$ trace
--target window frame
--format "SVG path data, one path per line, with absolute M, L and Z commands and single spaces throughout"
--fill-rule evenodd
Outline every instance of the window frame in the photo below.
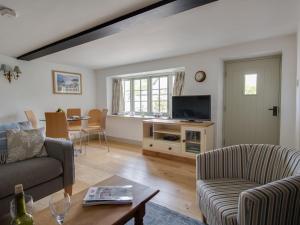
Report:
M 175 75 L 175 73 L 163 73 L 161 74 L 147 75 L 130 77 L 126 77 L 122 78 L 122 83 L 124 86 L 124 81 L 130 81 L 130 111 L 125 111 L 125 100 L 124 103 L 124 112 L 122 112 L 126 114 L 129 113 L 134 112 L 135 115 L 144 115 L 151 116 L 155 114 L 152 109 L 152 79 L 155 78 L 167 77 L 167 112 L 161 114 L 166 115 L 170 115 L 171 111 L 171 102 L 172 96 L 173 78 Z M 142 79 L 147 79 L 147 112 L 136 112 L 135 110 L 134 91 L 134 81 L 137 80 L 144 80 Z M 160 104 L 160 80 L 159 82 L 159 106 Z M 123 86 L 123 93 L 125 99 L 125 89 Z M 141 98 L 140 101 L 141 103 Z
M 145 114 L 143 113 L 148 113 L 149 107 L 149 91 L 148 93 L 149 87 L 149 79 L 147 77 L 143 78 L 144 77 L 140 77 L 138 78 L 132 78 L 131 81 L 131 112 L 133 112 L 138 115 Z M 135 94 L 134 91 L 135 93 L 134 85 L 134 81 L 135 81 L 138 80 L 140 81 L 140 90 L 139 90 L 140 92 L 142 91 L 141 86 L 141 80 L 147 80 L 147 112 L 141 112 L 141 109 L 140 112 L 135 111 L 135 102 L 136 102 L 134 98 Z M 141 95 L 142 97 L 141 92 L 140 94 L 140 110 L 141 108 L 141 102 L 142 104 Z
M 258 94 L 258 73 L 254 72 L 255 73 L 245 73 L 243 76 L 243 84 L 244 82 L 243 89 L 243 95 L 246 96 L 257 96 Z M 255 76 L 255 93 L 248 93 L 246 87 L 247 89 L 247 77 L 250 76 Z
M 132 92 L 132 83 L 131 79 L 122 79 L 122 90 L 123 88 L 122 92 L 124 100 L 124 113 L 132 111 L 132 97 L 133 99 Z M 129 81 L 130 83 L 130 88 L 129 92 L 130 96 L 129 95 L 130 99 L 129 97 L 130 101 L 130 111 L 125 111 L 125 107 L 126 103 L 125 102 L 125 91 L 126 93 L 125 87 L 124 85 L 126 81 Z

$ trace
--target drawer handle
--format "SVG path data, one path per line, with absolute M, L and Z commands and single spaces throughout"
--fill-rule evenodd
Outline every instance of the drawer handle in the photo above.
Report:
M 151 147 L 153 147 L 153 144 L 148 145 Z
M 170 150 L 172 150 L 172 147 L 167 148 Z
M 187 142 L 185 141 L 187 140 L 182 140 L 183 143 Z

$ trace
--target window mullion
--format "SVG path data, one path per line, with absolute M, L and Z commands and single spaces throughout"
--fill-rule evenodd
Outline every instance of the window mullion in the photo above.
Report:
M 140 105 L 139 112 L 142 113 L 142 80 L 141 78 L 139 82 L 140 84 L 140 89 L 139 92 L 140 90 L 139 96 L 140 94 L 140 101 L 139 99 Z
M 158 83 L 158 99 L 159 113 L 161 112 L 161 109 L 160 104 L 161 106 L 160 97 L 161 90 L 160 85 L 160 78 L 159 76 Z
M 152 77 L 149 76 L 148 79 L 148 84 L 147 88 L 148 86 L 147 97 L 148 102 L 147 107 L 147 114 L 152 114 Z
M 130 79 L 130 94 L 131 108 L 131 112 L 134 112 L 134 80 L 132 79 Z

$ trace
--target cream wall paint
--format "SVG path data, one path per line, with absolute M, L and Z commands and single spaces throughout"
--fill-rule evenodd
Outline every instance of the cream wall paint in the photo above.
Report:
M 281 98 L 281 125 L 280 144 L 288 146 L 295 146 L 295 132 L 296 90 L 296 53 L 297 55 L 296 46 L 297 42 L 295 34 L 286 36 L 263 40 L 256 41 L 218 49 L 199 53 L 135 64 L 96 71 L 97 79 L 97 107 L 109 107 L 111 103 L 111 91 L 110 76 L 133 73 L 165 69 L 170 68 L 185 67 L 186 73 L 186 80 L 184 90 L 184 95 L 195 95 L 208 94 L 212 95 L 212 120 L 216 123 L 215 130 L 215 146 L 222 146 L 223 87 L 224 65 L 224 61 L 228 60 L 261 56 L 282 53 L 282 80 L 281 87 L 282 91 Z M 108 120 L 107 131 L 110 136 L 141 141 L 142 134 L 141 123 L 140 119 L 132 123 L 130 119 L 121 119 L 110 117 Z M 206 71 L 208 76 L 206 81 L 201 84 L 194 82 L 194 73 L 200 69 Z
M 297 109 L 296 110 L 296 143 L 299 150 L 300 150 L 300 2 L 298 2 L 298 23 L 297 42 L 297 90 L 296 105 Z
M 22 72 L 20 79 L 9 84 L 2 76 L 1 72 L 0 77 L 0 122 L 19 121 L 25 119 L 24 110 L 32 109 L 36 113 L 39 118 L 44 118 L 44 111 L 53 111 L 60 107 L 65 109 L 69 107 L 80 107 L 85 111 L 96 106 L 96 86 L 95 84 L 96 78 L 93 70 L 70 66 L 47 63 L 39 62 L 33 62 L 19 61 L 13 58 L 1 55 L 0 56 L 0 64 L 4 63 L 13 66 L 18 65 Z M 52 70 L 57 70 L 82 73 L 83 91 L 83 95 L 55 95 L 52 91 Z

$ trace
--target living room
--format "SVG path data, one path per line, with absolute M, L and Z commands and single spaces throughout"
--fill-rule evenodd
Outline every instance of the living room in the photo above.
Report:
M 300 3 L 295 0 L 240 1 L 236 0 L 202 1 L 151 1 L 84 1 L 42 1 L 38 3 L 28 0 L 22 2 L 6 0 L 0 3 L 0 41 L 1 89 L 0 134 L 0 156 L 2 150 L 1 133 L 5 124 L 28 121 L 24 111 L 33 111 L 39 128 L 44 127 L 46 136 L 45 145 L 48 156 L 59 158 L 54 151 L 58 143 L 47 140 L 55 137 L 50 134 L 46 113 L 80 108 L 80 119 L 66 117 L 68 125 L 80 124 L 83 132 L 73 141 L 75 149 L 68 145 L 74 154 L 68 155 L 73 171 L 65 167 L 70 176 L 62 178 L 62 184 L 48 184 L 47 192 L 33 190 L 28 179 L 9 182 L 9 198 L 6 187 L 0 190 L 0 201 L 5 199 L 0 209 L 9 212 L 9 204 L 14 197 L 14 186 L 20 183 L 24 186 L 25 194 L 33 195 L 33 219 L 35 223 L 56 224 L 49 210 L 52 197 L 63 197 L 64 190 L 69 194 L 71 207 L 66 214 L 65 224 L 127 224 L 123 217 L 136 219 L 136 224 L 217 224 L 273 224 L 299 224 L 300 181 L 298 176 L 297 151 L 300 147 L 300 93 L 298 85 L 300 74 Z M 124 185 L 131 184 L 150 188 L 145 212 L 134 204 L 125 209 L 119 206 L 82 207 L 83 196 L 91 186 Z M 259 203 L 260 210 L 246 216 L 242 210 L 238 212 L 246 194 L 272 186 L 278 188 L 285 179 L 296 187 L 296 191 L 291 193 L 296 201 L 295 206 L 279 204 L 276 197 L 268 199 L 278 207 L 270 209 L 263 203 Z M 180 117 L 176 120 L 174 98 L 181 97 L 188 102 L 193 97 L 209 96 L 209 114 L 207 118 Z M 204 140 L 196 154 L 181 152 L 188 144 L 183 129 L 191 126 L 205 134 L 198 139 Z M 231 187 L 230 180 L 223 181 L 227 200 L 216 198 L 216 203 L 205 194 L 218 195 L 221 189 L 209 189 L 216 184 L 200 183 L 217 178 L 240 179 Z M 76 77 L 80 88 L 72 93 L 64 93 L 59 88 L 59 75 Z M 103 112 L 108 109 L 104 125 L 100 130 L 89 129 L 93 109 Z M 226 167 L 219 152 L 229 151 L 237 162 L 232 164 L 232 170 Z M 268 155 L 272 159 L 280 153 L 295 160 L 293 165 L 275 161 L 269 163 Z M 0 164 L 0 178 L 4 181 L 10 181 L 3 174 L 12 169 L 13 163 Z M 254 92 L 246 93 L 247 75 L 255 79 Z M 250 157 L 257 160 L 256 178 L 251 172 Z M 283 172 L 272 170 L 271 163 L 280 167 L 286 166 L 292 170 Z M 290 207 L 290 211 L 284 216 L 278 213 L 276 220 L 273 211 Z M 243 163 L 249 165 L 245 171 L 238 172 Z M 241 81 L 234 75 L 240 72 L 244 75 Z M 227 191 L 234 190 L 240 190 L 232 197 Z M 176 140 L 167 142 L 162 142 L 170 136 Z M 220 210 L 213 204 L 221 204 L 225 210 Z M 272 174 L 263 174 L 267 167 Z M 255 156 L 256 150 L 264 155 Z M 258 96 L 256 104 L 251 100 Z M 253 144 L 262 144 L 256 149 Z M 208 120 L 199 122 L 193 119 Z M 239 147 L 227 147 L 240 144 Z M 191 102 L 184 107 L 191 107 Z

